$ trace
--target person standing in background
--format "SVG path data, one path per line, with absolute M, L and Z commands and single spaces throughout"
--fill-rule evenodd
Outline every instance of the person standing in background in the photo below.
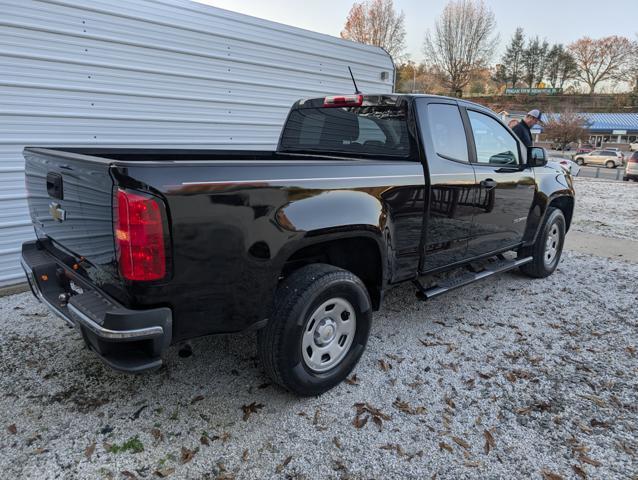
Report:
M 537 109 L 533 109 L 527 113 L 524 119 L 522 120 L 512 128 L 513 131 L 528 148 L 533 146 L 533 142 L 531 133 L 531 129 L 534 125 L 538 124 L 542 124 L 541 117 L 541 112 Z

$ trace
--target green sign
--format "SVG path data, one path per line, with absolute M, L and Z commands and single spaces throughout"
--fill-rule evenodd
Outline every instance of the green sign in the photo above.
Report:
M 561 94 L 563 90 L 562 88 L 506 88 L 505 93 L 508 94 L 521 94 L 536 95 L 541 94 L 552 95 Z

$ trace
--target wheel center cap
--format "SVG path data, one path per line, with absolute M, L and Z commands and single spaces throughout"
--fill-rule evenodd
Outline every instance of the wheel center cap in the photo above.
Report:
M 330 318 L 323 318 L 317 327 L 315 331 L 315 343 L 320 346 L 324 346 L 332 342 L 335 337 L 336 333 L 336 325 L 334 321 Z

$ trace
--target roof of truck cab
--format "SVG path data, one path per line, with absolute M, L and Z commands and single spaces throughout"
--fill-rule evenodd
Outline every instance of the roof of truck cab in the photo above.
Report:
M 374 92 L 370 93 L 359 93 L 365 97 L 390 97 L 421 98 L 425 98 L 446 100 L 456 102 L 461 105 L 470 106 L 491 112 L 496 115 L 496 113 L 483 105 L 460 98 L 431 94 L 398 93 L 379 93 Z M 336 96 L 334 95 L 327 95 L 323 97 L 313 97 L 299 100 L 297 103 L 317 100 L 318 101 L 330 96 Z M 344 93 L 339 95 L 349 96 L 350 95 L 357 95 L 354 93 Z

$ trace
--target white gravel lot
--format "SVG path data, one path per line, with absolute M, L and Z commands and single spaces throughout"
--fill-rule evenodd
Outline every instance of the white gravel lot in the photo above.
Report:
M 626 182 L 576 177 L 575 182 L 577 197 L 573 228 L 576 231 L 604 236 L 638 241 L 638 182 Z
M 26 293 L 0 300 L 0 478 L 194 478 L 226 479 L 281 478 L 434 478 L 638 478 L 638 320 L 636 316 L 638 264 L 567 252 L 553 277 L 534 281 L 514 271 L 486 280 L 425 303 L 417 301 L 409 284 L 393 290 L 375 319 L 369 345 L 353 380 L 317 398 L 299 399 L 271 385 L 256 360 L 254 339 L 251 335 L 202 339 L 194 342 L 194 356 L 181 360 L 173 349 L 161 371 L 132 377 L 108 370 L 83 345 L 80 337 Z M 358 404 L 367 406 L 355 427 Z M 614 188 L 595 185 L 605 195 Z M 584 225 L 580 212 L 575 224 Z

